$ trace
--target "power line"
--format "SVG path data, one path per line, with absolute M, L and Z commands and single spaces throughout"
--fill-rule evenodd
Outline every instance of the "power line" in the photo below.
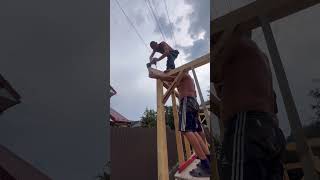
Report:
M 164 4 L 165 4 L 165 8 L 166 12 L 169 22 L 171 29 L 172 36 L 174 40 L 175 44 L 175 47 L 177 43 L 176 42 L 176 41 L 174 33 L 173 28 L 169 15 L 167 5 L 166 0 L 163 0 Z
M 163 32 L 162 31 L 160 27 L 160 24 L 154 12 L 151 4 L 149 0 L 146 0 L 147 4 L 151 10 L 152 13 L 156 21 L 156 23 L 160 32 L 161 33 L 164 40 L 165 42 L 166 39 Z
M 147 1 L 146 0 L 144 1 L 145 3 L 147 8 L 145 8 L 149 10 L 148 11 L 151 17 L 151 21 L 153 21 L 157 27 L 157 24 L 155 23 L 157 23 L 154 18 L 153 15 L 153 13 L 152 13 Z
M 149 51 L 150 53 L 150 50 L 146 43 L 145 42 L 142 37 L 133 23 L 127 15 L 124 10 L 121 6 L 118 0 L 115 0 L 122 12 L 125 16 L 128 21 L 134 29 L 136 33 L 142 42 L 146 47 Z
M 155 0 L 150 0 L 150 3 L 155 11 L 155 14 L 158 20 L 160 28 L 161 28 L 163 33 L 164 33 L 165 38 L 166 40 L 166 33 L 163 27 L 163 25 L 160 21 L 160 15 L 158 14 L 160 14 L 157 9 L 156 6 L 157 4 Z

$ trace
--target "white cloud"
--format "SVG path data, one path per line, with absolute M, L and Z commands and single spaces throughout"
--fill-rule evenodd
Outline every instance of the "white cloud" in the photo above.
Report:
M 122 7 L 133 22 L 146 43 L 147 47 L 143 44 L 114 1 L 111 1 L 110 48 L 111 55 L 110 56 L 110 83 L 119 93 L 111 98 L 111 106 L 131 120 L 139 120 L 139 119 L 146 107 L 156 109 L 156 85 L 155 80 L 149 78 L 146 66 L 150 53 L 149 42 L 152 40 L 159 41 L 163 40 L 161 34 L 155 32 L 156 25 L 154 19 L 148 11 L 146 4 L 144 0 L 138 1 L 119 0 Z M 172 1 L 166 0 L 170 19 L 173 24 L 174 34 L 178 45 L 191 48 L 196 39 L 191 37 L 190 30 L 190 25 L 195 22 L 194 18 L 191 23 L 190 14 L 195 13 L 200 10 L 194 4 L 199 2 L 187 3 L 183 0 L 176 0 Z M 162 16 L 162 27 L 166 28 L 166 33 L 171 32 L 171 28 L 166 14 L 165 7 L 162 1 L 151 1 L 157 5 L 158 16 Z M 209 86 L 209 66 L 197 73 L 203 94 L 206 94 L 206 90 Z M 175 62 L 177 67 L 189 61 L 188 58 L 191 55 L 192 51 L 186 53 L 183 49 L 177 49 L 181 52 Z M 156 65 L 159 70 L 164 70 L 166 66 L 166 59 Z M 206 30 L 201 28 L 196 38 L 201 38 Z M 210 23 L 209 22 L 199 18 L 200 24 Z M 168 44 L 174 45 L 173 40 L 168 37 Z

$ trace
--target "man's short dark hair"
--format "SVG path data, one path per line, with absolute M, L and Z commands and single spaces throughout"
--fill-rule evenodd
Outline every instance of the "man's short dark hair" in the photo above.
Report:
M 150 42 L 150 46 L 151 48 L 156 45 L 157 45 L 157 42 L 153 41 Z

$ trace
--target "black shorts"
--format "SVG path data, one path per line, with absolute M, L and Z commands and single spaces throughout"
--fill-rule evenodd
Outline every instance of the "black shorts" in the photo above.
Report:
M 203 130 L 201 124 L 199 120 L 198 111 L 199 113 L 199 105 L 195 97 L 185 97 L 180 100 L 179 118 L 179 131 L 184 132 L 202 132 Z
M 221 168 L 222 174 L 222 180 L 245 180 L 249 179 L 270 180 L 282 180 L 284 171 L 283 170 L 282 160 L 285 147 L 285 138 L 282 132 L 275 124 L 271 114 L 260 112 L 241 112 L 227 122 L 226 121 L 224 138 L 222 146 L 222 151 L 224 162 Z

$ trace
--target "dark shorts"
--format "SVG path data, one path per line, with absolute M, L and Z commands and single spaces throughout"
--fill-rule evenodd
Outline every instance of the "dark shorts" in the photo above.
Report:
M 175 50 L 171 51 L 170 51 L 169 55 L 167 57 L 167 65 L 166 63 L 167 69 L 175 69 L 175 64 L 174 62 L 177 57 L 179 53 L 179 51 Z
M 272 115 L 261 112 L 241 112 L 227 122 L 225 126 L 225 132 L 222 147 L 222 153 L 224 161 L 221 168 L 222 180 L 245 180 L 249 179 L 270 180 L 282 180 L 284 172 L 282 163 L 283 155 L 285 148 L 285 138 L 281 130 L 274 123 Z
M 199 105 L 197 102 L 196 98 L 192 97 L 185 97 L 180 101 L 179 118 L 179 131 L 184 132 L 202 132 L 203 130 L 201 124 L 199 120 L 198 111 L 199 113 Z

